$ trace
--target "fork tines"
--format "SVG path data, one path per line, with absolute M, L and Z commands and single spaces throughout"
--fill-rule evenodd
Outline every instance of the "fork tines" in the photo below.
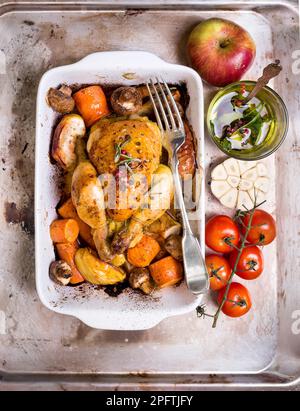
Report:
M 166 82 L 162 79 L 160 80 L 156 77 L 155 83 L 151 78 L 149 83 L 146 84 L 153 107 L 156 118 L 159 128 L 163 131 L 184 131 L 184 126 L 177 105 L 169 88 Z

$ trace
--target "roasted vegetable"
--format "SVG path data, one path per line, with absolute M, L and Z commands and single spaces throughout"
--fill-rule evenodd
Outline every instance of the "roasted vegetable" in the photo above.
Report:
M 71 114 L 64 116 L 57 126 L 54 133 L 52 141 L 52 145 L 51 154 L 54 160 L 56 160 L 61 167 L 66 170 L 69 170 L 75 167 L 77 162 L 76 147 L 77 139 L 83 137 L 86 131 L 85 125 L 83 119 L 79 115 L 75 114 Z
M 176 284 L 183 279 L 183 265 L 171 256 L 168 256 L 154 263 L 149 266 L 150 273 L 153 279 L 157 285 L 161 288 L 167 287 Z
M 77 268 L 74 261 L 75 255 L 78 249 L 79 248 L 77 243 L 73 243 L 60 243 L 56 244 L 56 249 L 59 256 L 61 260 L 65 261 L 70 267 L 72 272 L 72 276 L 70 280 L 71 285 L 72 284 L 77 284 L 83 282 L 84 280 Z
M 79 235 L 83 241 L 87 243 L 91 248 L 95 249 L 95 244 L 91 233 L 91 229 L 85 222 L 80 219 L 78 215 L 74 206 L 71 198 L 70 198 L 62 204 L 57 210 L 59 215 L 64 218 L 70 218 L 76 220 L 77 223 L 79 228 Z
M 116 221 L 108 218 L 108 236 L 110 236 L 110 237 L 119 231 L 123 226 L 124 225 L 123 222 Z
M 82 116 L 84 120 L 87 127 L 89 127 L 102 117 L 106 116 L 110 114 L 105 94 L 100 86 L 94 85 L 82 89 L 77 92 L 73 95 L 77 108 L 79 112 Z
M 61 114 L 66 114 L 70 113 L 74 110 L 75 106 L 75 102 L 73 98 L 72 97 L 72 90 L 69 86 L 64 85 L 59 88 L 60 89 L 50 88 L 47 95 L 47 99 L 48 103 L 53 110 Z
M 130 273 L 129 278 L 129 282 L 130 286 L 134 289 L 138 289 L 142 290 L 145 294 L 151 294 L 155 287 L 155 286 L 147 268 L 134 268 Z
M 57 260 L 59 261 L 53 261 L 50 266 L 49 273 L 50 278 L 56 283 L 64 286 L 69 284 L 72 276 L 72 271 L 70 266 L 66 262 L 62 260 Z
M 147 197 L 147 202 L 144 203 L 140 209 L 135 212 L 128 225 L 116 235 L 113 240 L 112 247 L 116 253 L 123 253 L 129 246 L 133 240 L 143 232 L 143 229 L 157 219 L 161 217 L 170 206 L 174 193 L 173 178 L 171 170 L 166 166 L 161 164 L 154 173 L 152 182 L 152 186 Z
M 172 235 L 179 235 L 181 231 L 181 224 L 174 219 L 171 215 L 166 212 L 160 218 L 156 220 L 148 227 L 146 231 L 151 233 L 160 235 L 161 236 L 165 239 Z
M 138 233 L 137 233 L 131 241 L 129 245 L 129 248 L 133 248 L 134 247 L 141 241 L 144 234 L 143 235 L 143 231 L 142 231 Z
M 123 86 L 125 87 L 120 87 L 114 90 L 111 96 L 111 105 L 115 113 L 119 115 L 128 115 L 133 114 L 140 110 L 142 106 L 142 96 L 140 92 L 137 88 L 133 87 L 129 87 Z
M 115 255 L 113 259 L 112 259 L 110 263 L 114 266 L 119 267 L 126 263 L 126 259 L 124 255 L 125 254 L 118 254 L 120 255 Z
M 50 234 L 51 238 L 54 243 L 72 243 L 76 241 L 79 233 L 79 227 L 75 219 L 59 219 L 54 221 L 53 221 L 50 226 Z
M 144 234 L 142 238 L 134 247 L 128 249 L 127 255 L 127 259 L 129 263 L 136 267 L 147 267 L 156 256 L 160 250 L 160 246 L 158 242 L 153 238 Z
M 80 248 L 76 253 L 75 258 L 75 262 L 77 267 L 81 274 L 86 280 L 92 284 L 101 285 L 111 285 L 115 284 L 124 280 L 126 276 L 124 272 L 120 269 L 112 266 L 98 259 L 93 251 L 87 248 Z
M 130 264 L 126 259 L 122 267 L 122 269 L 123 267 L 125 271 L 127 274 L 131 274 L 130 273 L 135 267 Z
M 165 248 L 170 255 L 176 259 L 176 260 L 181 261 L 183 260 L 182 247 L 182 237 L 179 235 L 172 235 L 168 237 L 165 242 Z

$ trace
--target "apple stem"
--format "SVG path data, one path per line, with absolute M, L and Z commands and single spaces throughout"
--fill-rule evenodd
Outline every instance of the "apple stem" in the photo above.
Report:
M 221 43 L 220 41 L 220 46 L 221 48 L 225 48 L 230 44 L 230 40 L 228 39 L 223 40 Z

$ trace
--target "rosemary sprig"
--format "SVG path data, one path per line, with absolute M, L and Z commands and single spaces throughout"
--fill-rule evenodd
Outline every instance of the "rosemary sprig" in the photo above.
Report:
M 141 163 L 141 159 L 136 158 L 132 157 L 126 152 L 125 153 L 123 149 L 124 145 L 128 143 L 131 139 L 130 135 L 126 135 L 124 140 L 121 143 L 115 144 L 115 154 L 114 161 L 117 166 L 118 167 L 124 165 L 128 171 L 132 174 L 133 172 L 132 167 L 132 163 Z
M 122 154 L 122 150 L 125 144 L 126 144 L 131 140 L 131 136 L 130 135 L 126 135 L 123 141 L 115 144 L 115 153 L 114 162 L 117 163 L 118 163 Z

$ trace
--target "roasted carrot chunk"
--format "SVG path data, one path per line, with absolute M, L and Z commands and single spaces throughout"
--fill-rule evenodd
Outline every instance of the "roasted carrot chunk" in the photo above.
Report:
M 91 228 L 84 222 L 80 219 L 78 215 L 74 206 L 71 198 L 68 199 L 68 200 L 61 205 L 58 209 L 58 213 L 61 217 L 66 218 L 71 218 L 77 221 L 77 223 L 79 227 L 79 234 L 83 241 L 92 248 L 95 249 L 95 246 L 93 238 L 91 232 Z
M 157 285 L 161 288 L 171 286 L 177 283 L 182 280 L 183 276 L 183 268 L 182 264 L 171 256 L 168 256 L 154 263 L 149 266 L 151 276 Z
M 73 95 L 77 109 L 83 118 L 87 127 L 89 127 L 102 117 L 106 116 L 110 113 L 105 95 L 102 88 L 100 86 L 94 85 L 82 89 L 77 92 Z
M 156 256 L 161 249 L 159 243 L 155 239 L 150 236 L 144 235 L 140 241 L 132 248 L 128 248 L 127 257 L 129 263 L 136 267 L 147 267 Z
M 78 237 L 79 232 L 79 228 L 78 224 L 76 220 L 71 218 L 67 218 L 69 219 L 59 219 L 52 222 L 50 226 L 50 234 L 51 238 L 54 243 L 72 243 L 76 241 Z
M 80 283 L 84 281 L 84 279 L 77 268 L 75 264 L 75 255 L 79 247 L 77 243 L 75 242 L 73 243 L 60 243 L 56 244 L 56 249 L 60 259 L 64 261 L 69 264 L 70 267 L 72 272 L 72 276 L 70 282 L 72 285 Z

